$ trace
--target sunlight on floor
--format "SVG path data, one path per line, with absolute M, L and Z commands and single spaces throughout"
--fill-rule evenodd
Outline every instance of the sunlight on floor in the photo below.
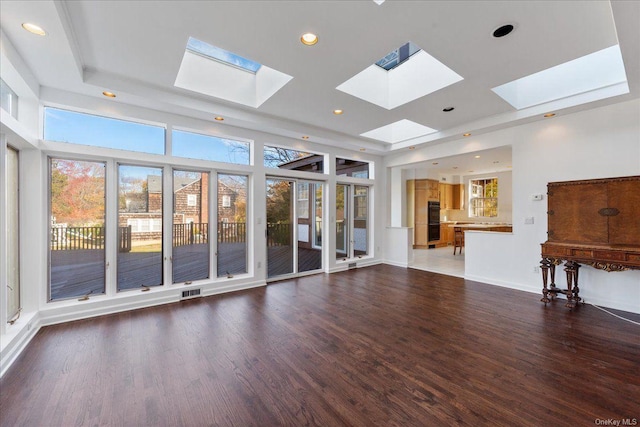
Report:
M 414 261 L 408 266 L 416 269 L 444 274 L 457 277 L 464 277 L 465 269 L 465 254 L 463 249 L 462 254 L 453 255 L 453 247 L 447 247 L 432 249 L 414 249 Z

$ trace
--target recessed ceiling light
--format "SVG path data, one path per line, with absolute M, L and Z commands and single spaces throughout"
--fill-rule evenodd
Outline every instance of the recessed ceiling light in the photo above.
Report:
M 224 121 L 224 118 L 220 116 L 216 116 L 214 119 L 214 120 L 219 121 Z
M 444 112 L 449 112 L 454 110 L 456 108 L 452 107 L 447 107 L 442 110 Z
M 34 34 L 42 36 L 45 36 L 46 34 L 45 30 L 40 27 L 40 26 L 30 23 L 23 23 L 22 26 L 24 29 Z
M 554 117 L 557 114 L 553 113 L 548 113 L 543 116 L 546 118 Z
M 480 155 L 479 155 L 473 156 L 477 159 L 481 157 Z
M 302 136 L 302 139 L 306 139 L 305 140 L 309 139 L 309 136 Z
M 407 148 L 409 148 L 409 150 L 414 150 L 415 148 L 415 146 L 411 146 Z
M 302 43 L 309 46 L 314 45 L 318 42 L 318 38 L 315 34 L 311 33 L 306 33 L 302 35 L 300 39 Z
M 343 114 L 343 110 L 339 109 L 335 109 L 334 111 L 333 109 L 333 114 L 336 115 L 341 115 Z
M 103 91 L 102 94 L 107 97 L 114 98 L 117 96 L 113 93 L 108 91 Z
M 463 134 L 463 137 L 466 137 L 471 136 L 471 133 L 467 133 Z
M 493 34 L 493 38 L 494 37 L 498 38 L 503 37 L 509 34 L 513 31 L 514 27 L 514 26 L 510 24 L 506 24 L 506 25 L 501 26 L 494 30 Z

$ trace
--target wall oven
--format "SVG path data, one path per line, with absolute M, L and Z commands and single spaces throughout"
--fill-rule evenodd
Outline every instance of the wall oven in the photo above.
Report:
M 430 201 L 428 204 L 428 241 L 436 241 L 440 240 L 440 202 Z

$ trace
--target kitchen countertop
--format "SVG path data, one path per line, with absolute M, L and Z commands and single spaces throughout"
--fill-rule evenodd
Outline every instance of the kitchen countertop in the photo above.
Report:
M 452 228 L 457 227 L 467 229 L 476 229 L 480 230 L 482 229 L 503 228 L 511 228 L 513 224 L 497 223 L 470 223 L 462 224 L 452 223 L 447 227 Z

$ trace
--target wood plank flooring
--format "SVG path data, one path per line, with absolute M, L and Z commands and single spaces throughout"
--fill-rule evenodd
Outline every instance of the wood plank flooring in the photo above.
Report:
M 541 296 L 422 271 L 382 265 L 327 275 L 323 274 L 273 283 L 266 287 L 42 328 L 17 361 L 0 381 L 0 426 L 66 426 L 103 425 L 126 426 L 444 426 L 594 426 L 598 420 L 640 419 L 640 326 L 625 322 L 588 305 L 569 312 L 560 301 L 545 307 L 539 300 Z M 624 313 L 628 317 L 640 322 L 640 315 Z

